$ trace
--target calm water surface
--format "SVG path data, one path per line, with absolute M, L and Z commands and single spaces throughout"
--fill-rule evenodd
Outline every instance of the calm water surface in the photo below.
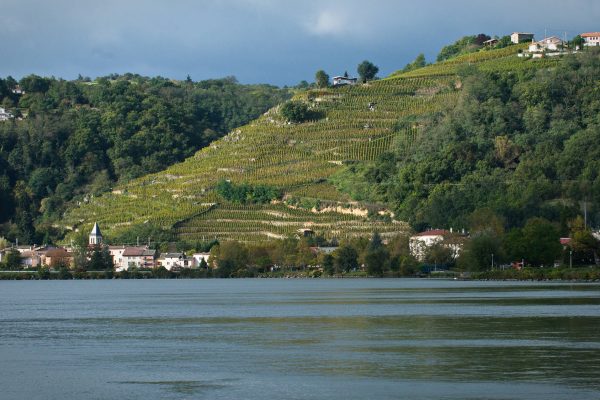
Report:
M 600 399 L 600 284 L 472 282 L 421 280 L 364 280 L 277 280 L 59 281 L 14 282 L 0 281 L 0 399 L 443 399 Z

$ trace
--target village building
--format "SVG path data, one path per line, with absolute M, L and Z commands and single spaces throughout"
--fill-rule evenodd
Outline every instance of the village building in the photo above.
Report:
M 123 254 L 125 251 L 126 247 L 124 246 L 108 246 L 108 250 L 112 258 L 114 267 L 123 265 Z
M 334 77 L 333 78 L 333 86 L 334 86 L 355 85 L 357 82 L 357 78 L 350 78 L 346 76 L 336 76 Z
M 43 265 L 49 267 L 56 268 L 64 266 L 69 267 L 73 266 L 74 260 L 72 253 L 63 248 L 53 248 L 46 251 L 43 258 Z
M 27 251 L 20 252 L 21 258 L 21 264 L 26 268 L 35 268 L 39 267 L 42 263 L 41 258 L 37 251 L 33 250 L 25 250 Z
M 184 253 L 165 253 L 161 254 L 157 261 L 157 266 L 161 266 L 165 268 L 170 271 L 185 268 L 191 268 L 193 264 L 193 260 L 188 259 Z
M 590 32 L 588 33 L 583 33 L 580 35 L 584 40 L 584 46 L 594 46 L 592 47 L 600 46 L 600 32 Z
M 419 233 L 413 236 L 409 240 L 409 248 L 412 256 L 421 262 L 425 260 L 428 249 L 437 244 L 440 244 L 451 249 L 455 259 L 459 254 L 462 249 L 462 244 L 463 240 L 461 235 L 456 234 L 451 230 L 436 229 Z M 457 236 L 460 236 L 460 240 L 455 240 Z
M 515 44 L 518 44 L 527 42 L 531 42 L 534 38 L 534 34 L 530 33 L 514 32 L 511 35 L 511 42 Z
M 495 38 L 494 38 L 487 40 L 483 42 L 483 45 L 486 46 L 491 47 L 495 45 L 499 42 L 499 40 Z
M 118 264 L 113 260 L 116 272 L 127 270 L 131 268 L 143 269 L 154 268 L 155 265 L 156 251 L 148 248 L 148 246 L 141 247 L 125 247 L 122 256 L 121 263 Z

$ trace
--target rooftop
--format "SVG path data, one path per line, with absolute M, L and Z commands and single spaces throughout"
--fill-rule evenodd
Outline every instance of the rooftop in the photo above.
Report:
M 450 232 L 446 230 L 442 229 L 435 229 L 431 230 L 419 233 L 413 236 L 421 237 L 428 236 L 443 236 L 449 234 Z
M 102 236 L 100 229 L 97 222 L 95 222 L 92 230 L 90 234 L 93 235 L 98 236 Z
M 150 250 L 145 247 L 126 247 L 123 253 L 123 257 L 138 257 L 148 255 L 153 255 L 155 251 L 151 250 Z

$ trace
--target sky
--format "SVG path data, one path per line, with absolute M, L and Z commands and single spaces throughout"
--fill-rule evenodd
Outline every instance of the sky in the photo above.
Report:
M 420 53 L 424 53 L 428 61 L 433 61 L 442 47 L 465 35 L 483 33 L 502 36 L 514 31 L 531 32 L 541 39 L 545 34 L 572 37 L 582 32 L 600 31 L 600 0 L 504 0 L 493 2 L 466 0 L 423 0 L 417 1 L 389 0 L 44 0 L 0 0 L 0 77 L 12 76 L 18 79 L 29 74 L 75 79 L 79 74 L 93 78 L 110 74 L 128 72 L 183 80 L 189 75 L 195 80 L 235 76 L 241 83 L 267 83 L 280 86 L 297 84 L 302 80 L 313 81 L 316 70 L 323 69 L 330 75 L 356 74 L 356 66 L 366 59 L 380 67 L 380 76 L 385 76 L 409 63 Z

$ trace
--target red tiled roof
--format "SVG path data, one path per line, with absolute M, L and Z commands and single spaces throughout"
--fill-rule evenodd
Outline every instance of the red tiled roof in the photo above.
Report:
M 579 36 L 584 37 L 593 37 L 600 36 L 600 32 L 590 32 L 588 33 L 583 33 Z
M 52 249 L 47 251 L 46 253 L 46 257 L 52 258 L 56 257 L 60 258 L 61 257 L 70 257 L 70 255 L 65 249 L 61 248 L 55 248 L 57 249 Z
M 440 229 L 433 229 L 435 230 L 431 230 L 419 233 L 414 236 L 443 236 L 449 234 L 450 232 L 446 230 Z
M 126 247 L 123 253 L 123 257 L 140 257 L 144 255 L 144 253 L 147 249 L 143 247 Z

